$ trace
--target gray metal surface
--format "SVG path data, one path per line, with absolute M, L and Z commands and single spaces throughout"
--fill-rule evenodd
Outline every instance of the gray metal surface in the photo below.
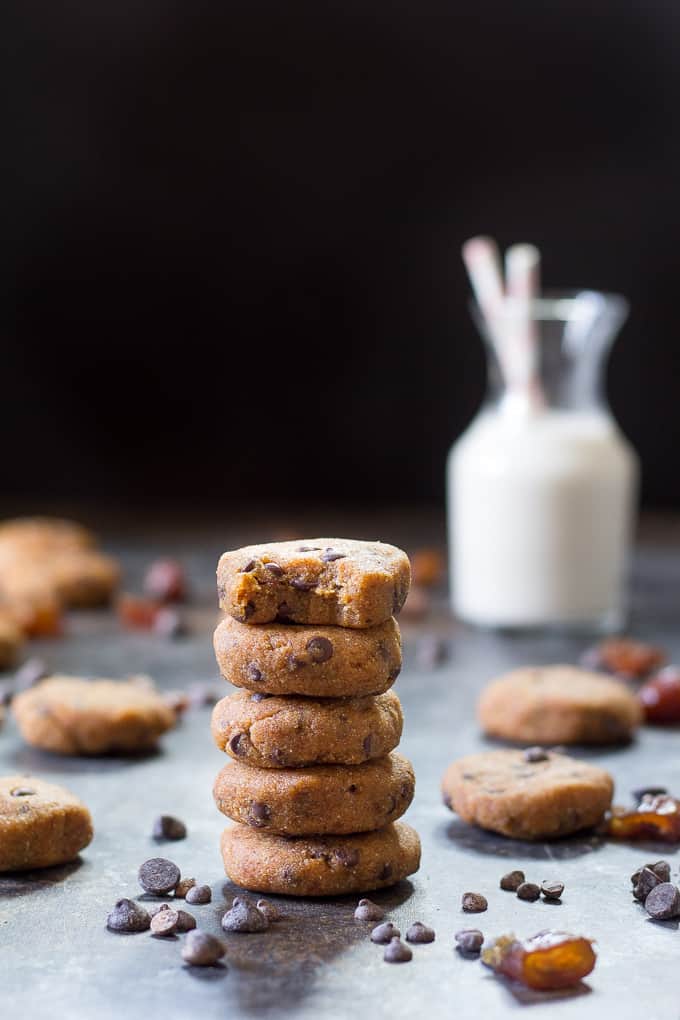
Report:
M 24 746 L 11 722 L 0 732 L 0 773 L 29 772 L 66 784 L 92 807 L 97 836 L 76 865 L 25 876 L 0 876 L 0 1002 L 6 1017 L 140 1020 L 153 1012 L 167 1020 L 195 1014 L 205 1020 L 228 1017 L 347 1017 L 356 1012 L 373 1016 L 508 1017 L 528 1005 L 533 1020 L 555 1015 L 656 1020 L 678 1016 L 680 935 L 677 922 L 652 923 L 630 896 L 629 875 L 640 862 L 666 855 L 677 878 L 678 855 L 674 848 L 606 843 L 591 836 L 547 844 L 517 843 L 477 831 L 457 821 L 441 804 L 438 782 L 453 757 L 485 747 L 474 723 L 474 697 L 487 679 L 505 668 L 528 662 L 574 661 L 584 643 L 549 637 L 513 639 L 455 629 L 443 611 L 425 625 L 405 626 L 406 666 L 396 685 L 407 718 L 401 750 L 414 761 L 418 791 L 406 819 L 420 831 L 423 844 L 422 868 L 412 881 L 374 896 L 402 929 L 416 919 L 433 925 L 438 935 L 435 944 L 414 947 L 414 961 L 398 967 L 382 963 L 382 950 L 352 918 L 355 899 L 318 901 L 280 900 L 287 919 L 264 934 L 224 936 L 228 952 L 225 968 L 186 968 L 180 959 L 180 940 L 108 933 L 104 919 L 117 897 L 140 895 L 135 873 L 142 860 L 160 853 L 175 860 L 183 873 L 213 885 L 213 904 L 191 908 L 202 927 L 220 935 L 219 920 L 234 889 L 223 877 L 217 844 L 223 821 L 212 804 L 211 781 L 224 760 L 209 738 L 209 708 L 190 712 L 179 728 L 164 739 L 161 753 L 142 759 L 87 760 L 46 755 Z M 187 558 L 205 608 L 193 610 L 193 636 L 175 644 L 140 634 L 122 634 L 109 613 L 74 616 L 71 638 L 42 646 L 51 667 L 82 674 L 117 675 L 148 670 L 164 688 L 216 677 L 210 638 L 216 615 L 211 608 L 214 562 L 220 549 L 255 536 L 223 530 L 222 535 L 154 538 L 159 550 L 177 550 Z M 577 990 L 559 995 L 529 994 L 496 979 L 478 962 L 461 959 L 453 948 L 453 932 L 465 926 L 480 926 L 488 938 L 510 930 L 526 936 L 551 926 L 596 938 L 599 957 L 595 971 Z M 673 527 L 650 537 L 637 563 L 634 629 L 639 636 L 659 640 L 678 659 L 677 596 L 680 560 Z M 647 728 L 630 748 L 583 753 L 612 771 L 620 799 L 627 800 L 631 788 L 654 782 L 680 792 L 678 732 Z M 559 878 L 567 885 L 562 904 L 526 903 L 497 888 L 500 874 L 520 866 L 530 879 Z M 434 670 L 417 669 L 413 657 L 419 634 L 434 627 L 452 637 L 452 659 Z M 175 813 L 189 825 L 188 839 L 159 848 L 149 837 L 155 815 Z M 153 551 L 152 543 L 137 535 L 121 549 L 132 583 Z M 381 529 L 382 536 L 411 546 L 432 540 L 433 533 L 395 521 Z M 489 898 L 488 912 L 472 917 L 461 914 L 460 899 L 464 891 L 480 891 Z M 366 537 L 378 532 L 367 524 Z

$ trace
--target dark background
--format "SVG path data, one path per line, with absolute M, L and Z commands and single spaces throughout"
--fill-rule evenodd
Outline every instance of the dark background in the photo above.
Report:
M 341 3 L 106 1 L 58 4 L 27 0 L 14 6 L 5 39 L 6 111 L 2 145 L 8 174 L 0 195 L 3 497 L 32 509 L 59 499 L 120 506 L 259 505 L 284 501 L 407 503 L 442 500 L 445 452 L 477 407 L 484 385 L 483 351 L 466 312 L 467 285 L 459 255 L 461 241 L 480 230 L 504 243 L 527 239 L 541 246 L 546 284 L 611 289 L 627 294 L 634 310 L 610 361 L 609 392 L 617 418 L 644 458 L 644 502 L 659 509 L 680 505 L 677 302 L 680 288 L 679 8 L 667 0 L 563 2 L 345 0 Z

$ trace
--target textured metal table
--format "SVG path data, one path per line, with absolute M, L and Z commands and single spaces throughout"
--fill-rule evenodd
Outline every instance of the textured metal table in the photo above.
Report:
M 677 922 L 652 923 L 630 896 L 629 875 L 641 861 L 669 856 L 677 879 L 677 851 L 664 846 L 614 844 L 589 835 L 548 844 L 517 843 L 472 829 L 456 820 L 440 803 L 439 777 L 451 758 L 486 746 L 475 727 L 473 709 L 477 692 L 487 679 L 512 665 L 576 660 L 584 642 L 554 637 L 507 638 L 455 628 L 442 607 L 426 625 L 405 626 L 406 664 L 397 684 L 407 720 L 401 750 L 415 762 L 418 792 L 406 819 L 420 831 L 423 844 L 422 868 L 412 881 L 375 895 L 402 929 L 417 918 L 437 929 L 435 944 L 415 947 L 412 963 L 390 967 L 352 916 L 355 898 L 321 901 L 281 900 L 287 919 L 261 935 L 227 935 L 226 967 L 199 969 L 182 965 L 179 940 L 109 933 L 104 918 L 118 897 L 139 895 L 136 871 L 142 860 L 160 853 L 175 860 L 183 873 L 213 885 L 213 903 L 192 908 L 200 926 L 220 935 L 220 918 L 234 889 L 223 876 L 217 843 L 223 822 L 211 799 L 212 778 L 225 760 L 210 741 L 208 708 L 189 712 L 178 729 L 165 737 L 160 753 L 141 759 L 75 759 L 42 754 L 23 745 L 11 721 L 0 733 L 0 771 L 34 773 L 71 787 L 93 810 L 96 839 L 75 865 L 27 875 L 0 876 L 0 1002 L 7 1017 L 139 1020 L 153 1012 L 167 1020 L 195 1014 L 205 1020 L 227 1017 L 346 1017 L 356 1012 L 371 1016 L 506 1017 L 529 1005 L 533 1020 L 555 1015 L 658 1020 L 680 1016 L 680 935 Z M 158 552 L 179 554 L 188 562 L 197 595 L 190 638 L 175 642 L 121 631 L 110 613 L 74 615 L 69 639 L 44 644 L 42 651 L 52 668 L 87 675 L 119 675 L 147 671 L 165 688 L 217 677 L 209 636 L 214 625 L 214 565 L 221 549 L 268 534 L 255 522 L 248 528 L 161 535 L 108 536 L 123 558 L 129 587 L 137 584 L 143 565 Z M 565 994 L 530 994 L 498 980 L 477 961 L 462 960 L 452 947 L 454 930 L 478 924 L 488 938 L 509 931 L 528 936 L 548 926 L 584 934 L 597 940 L 598 965 L 583 985 Z M 677 587 L 680 570 L 677 521 L 644 541 L 637 559 L 632 630 L 639 636 L 662 643 L 677 660 L 680 656 Z M 680 760 L 677 731 L 646 728 L 631 748 L 578 752 L 611 770 L 623 801 L 635 786 L 660 783 L 680 792 Z M 439 521 L 384 519 L 324 522 L 323 528 L 394 541 L 409 547 L 442 539 Z M 517 865 L 532 879 L 557 877 L 567 885 L 562 904 L 528 903 L 498 889 L 499 875 Z M 413 655 L 424 626 L 451 637 L 452 657 L 437 669 L 419 669 Z M 149 834 L 158 813 L 175 813 L 189 825 L 188 839 L 159 849 Z M 460 913 L 461 893 L 480 891 L 489 898 L 488 912 L 472 917 Z M 300 528 L 320 532 L 322 526 L 301 521 Z

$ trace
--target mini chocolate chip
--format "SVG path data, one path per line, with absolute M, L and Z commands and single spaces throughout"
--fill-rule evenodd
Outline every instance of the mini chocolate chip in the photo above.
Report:
M 446 661 L 449 654 L 448 644 L 445 640 L 434 634 L 426 634 L 421 638 L 416 646 L 416 653 L 415 657 L 417 665 L 423 669 L 432 669 Z
M 528 901 L 535 901 L 539 899 L 540 895 L 540 889 L 538 885 L 530 882 L 523 882 L 517 889 L 516 893 L 518 898 Z
M 196 884 L 195 878 L 182 878 L 176 887 L 174 893 L 174 899 L 180 899 L 185 898 L 190 889 L 192 889 Z
M 349 849 L 341 848 L 335 851 L 335 855 L 336 857 L 344 867 L 351 868 L 355 867 L 359 862 L 359 851 L 355 848 Z
M 255 606 L 252 601 L 248 601 L 243 609 L 242 616 L 242 621 L 247 621 L 255 612 Z
M 26 787 L 19 786 L 14 788 L 10 791 L 10 795 L 14 797 L 23 797 L 35 795 L 37 792 L 33 789 Z
M 367 756 L 370 756 L 371 749 L 372 743 L 372 734 L 369 733 L 364 739 L 362 744 L 364 752 Z
M 668 881 L 668 878 L 660 878 L 650 867 L 643 867 L 637 874 L 637 880 L 633 889 L 633 895 L 635 899 L 644 903 L 651 890 L 663 881 Z
M 397 807 L 397 799 L 392 795 L 390 795 L 387 811 L 388 814 L 392 813 Z
M 279 604 L 277 609 L 276 622 L 283 623 L 291 623 L 290 613 L 291 609 L 285 601 Z
M 355 919 L 361 921 L 380 921 L 384 918 L 385 912 L 380 906 L 369 899 L 364 898 L 359 900 L 358 906 L 356 908 L 354 914 Z
M 316 580 L 309 581 L 299 578 L 292 578 L 289 582 L 290 586 L 298 591 L 307 592 L 316 588 L 317 584 Z
M 339 553 L 329 548 L 324 552 L 320 558 L 324 562 L 333 562 L 346 557 L 346 554 Z
M 387 921 L 378 925 L 371 931 L 370 940 L 375 943 L 382 944 L 388 944 L 393 937 L 400 938 L 400 930 L 391 922 Z
M 274 562 L 269 562 L 264 564 L 264 569 L 272 574 L 277 577 L 281 576 L 283 574 L 283 570 L 280 565 Z
M 251 694 L 250 700 L 255 702 L 259 702 L 266 699 L 270 698 L 272 695 L 269 694 L 256 692 L 256 693 Z
M 179 918 L 178 912 L 166 905 L 166 909 L 159 910 L 151 919 L 150 926 L 152 934 L 162 936 L 168 936 L 175 933 L 178 924 Z
M 124 898 L 117 901 L 113 909 L 107 917 L 107 926 L 110 930 L 120 932 L 141 932 L 149 929 L 151 919 L 147 910 L 132 900 Z
M 259 911 L 263 914 L 269 923 L 274 923 L 283 919 L 285 915 L 282 912 L 276 905 L 265 899 L 258 899 L 256 906 Z
M 540 887 L 540 891 L 546 899 L 556 900 L 561 898 L 564 890 L 564 883 L 557 881 L 543 881 Z
M 393 937 L 385 949 L 383 956 L 384 961 L 390 963 L 396 963 L 409 962 L 412 958 L 412 951 L 400 941 L 399 937 Z
M 473 913 L 483 912 L 487 910 L 488 906 L 487 900 L 483 895 L 472 892 L 465 892 L 462 897 L 462 908 L 464 912 Z
M 356 784 L 350 784 L 350 785 L 347 790 L 348 793 L 352 794 L 356 793 L 358 788 Z
M 386 881 L 392 876 L 393 870 L 392 864 L 388 862 L 384 864 L 378 875 L 378 881 Z
M 525 761 L 532 763 L 542 762 L 548 760 L 549 758 L 548 752 L 542 747 L 538 746 L 534 746 L 526 749 L 523 755 Z
M 157 818 L 154 823 L 152 833 L 153 838 L 158 841 L 168 840 L 173 841 L 184 839 L 187 835 L 186 825 L 180 820 L 173 816 L 162 815 Z
M 477 929 L 464 929 L 455 933 L 454 937 L 458 944 L 457 947 L 461 953 L 471 955 L 479 954 L 484 940 L 483 933 Z
M 334 649 L 331 640 L 321 636 L 317 636 L 310 639 L 306 645 L 306 649 L 310 654 L 312 661 L 316 663 L 324 663 L 332 658 Z
M 211 902 L 212 895 L 210 886 L 207 885 L 193 886 L 186 894 L 186 903 L 202 905 Z
M 301 552 L 321 551 L 321 547 L 311 547 L 303 545 L 304 546 L 297 547 L 296 551 Z
M 286 664 L 289 671 L 294 672 L 301 668 L 305 665 L 305 662 L 294 654 L 290 653 L 286 659 Z
M 525 881 L 525 874 L 520 870 L 514 870 L 503 875 L 500 880 L 500 888 L 506 891 L 511 891 L 516 892 L 520 885 L 522 885 Z
M 261 671 L 255 663 L 249 663 L 246 670 L 246 679 L 252 682 L 257 682 L 261 681 L 262 675 Z
M 223 930 L 244 933 L 262 932 L 268 928 L 269 923 L 265 915 L 248 899 L 244 897 L 236 897 L 233 901 L 231 909 L 224 914 L 221 923 Z
M 261 802 L 253 801 L 250 806 L 248 822 L 253 827 L 261 827 L 271 818 L 271 810 L 269 806 Z
M 232 753 L 237 756 L 245 754 L 246 752 L 245 740 L 242 741 L 246 734 L 240 732 L 233 735 L 229 741 L 228 746 Z
M 198 966 L 211 966 L 217 963 L 219 959 L 225 955 L 225 949 L 221 942 L 212 935 L 198 930 L 190 931 L 182 948 L 181 954 L 184 961 L 191 965 Z
M 632 791 L 632 795 L 636 803 L 640 803 L 645 797 L 649 796 L 653 797 L 667 795 L 668 791 L 667 788 L 660 786 L 648 786 L 646 787 L 638 788 Z
M 177 911 L 178 918 L 176 931 L 180 933 L 185 933 L 195 929 L 196 927 L 196 921 L 194 916 L 187 911 L 181 909 Z
M 244 573 L 252 572 L 256 566 L 256 561 L 251 559 L 245 566 L 241 568 L 239 572 Z
M 176 638 L 186 636 L 188 632 L 188 628 L 185 619 L 176 609 L 169 607 L 162 607 L 156 614 L 153 625 L 153 631 L 161 637 L 170 638 Z
M 422 943 L 432 943 L 435 939 L 435 931 L 431 927 L 427 926 L 420 922 L 414 922 L 408 929 L 405 936 L 407 941 L 415 944 Z
M 394 683 L 400 674 L 401 670 L 400 665 L 390 672 L 388 679 L 389 679 L 390 683 Z
M 680 916 L 680 892 L 676 886 L 668 882 L 659 884 L 651 890 L 645 901 L 645 908 L 651 917 L 658 920 L 664 920 Z
M 146 892 L 158 895 L 164 895 L 174 890 L 181 879 L 180 871 L 174 863 L 166 859 L 160 858 L 152 858 L 143 863 L 139 869 L 138 876 L 140 884 Z

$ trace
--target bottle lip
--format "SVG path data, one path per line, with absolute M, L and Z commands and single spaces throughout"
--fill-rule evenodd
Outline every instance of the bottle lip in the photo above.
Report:
M 530 319 L 534 321 L 548 321 L 568 323 L 590 322 L 602 316 L 622 324 L 629 311 L 629 303 L 625 297 L 616 293 L 582 289 L 545 290 L 540 297 L 533 299 L 528 303 Z M 526 316 L 527 304 L 514 298 L 505 298 L 499 314 L 503 317 Z M 471 297 L 469 305 L 473 319 L 479 324 L 485 324 L 485 319 L 475 299 Z

